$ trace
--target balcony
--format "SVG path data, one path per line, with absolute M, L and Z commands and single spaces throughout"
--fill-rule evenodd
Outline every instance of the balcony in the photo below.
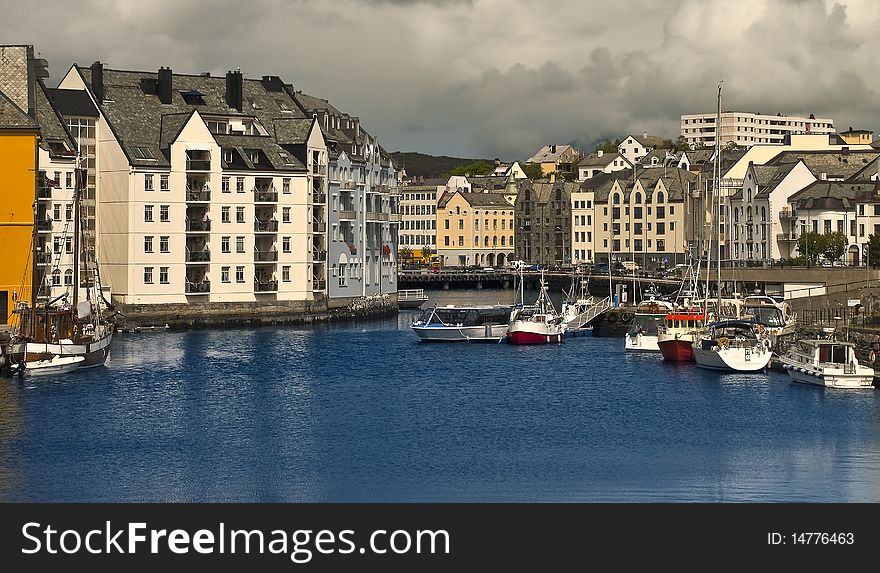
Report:
M 254 291 L 260 293 L 277 292 L 278 288 L 278 280 L 269 280 L 261 281 L 255 279 L 254 284 Z
M 312 200 L 313 204 L 317 205 L 321 205 L 326 204 L 326 194 L 322 193 L 314 193 L 313 196 Z
M 198 220 L 186 219 L 186 232 L 191 233 L 206 233 L 210 232 L 211 228 L 211 220 Z
M 780 212 L 779 216 L 781 220 L 792 220 L 797 218 L 797 214 L 796 210 L 791 210 L 788 208 L 783 208 Z
M 42 252 L 36 254 L 35 261 L 37 265 L 48 265 L 52 263 L 52 252 Z
M 339 220 L 348 220 L 352 221 L 356 220 L 356 216 L 355 211 L 351 210 L 341 210 L 339 213 Z
M 313 282 L 312 291 L 322 291 L 326 290 L 326 281 L 323 279 L 313 278 Z
M 264 221 L 256 220 L 254 224 L 254 231 L 257 233 L 278 233 L 278 221 L 274 220 L 270 220 Z
M 37 195 L 38 199 L 52 199 L 52 191 L 50 187 L 46 186 L 40 186 L 37 191 Z
M 210 280 L 205 280 L 198 282 L 192 282 L 187 278 L 185 285 L 185 294 L 206 294 L 210 293 Z
M 277 203 L 278 199 L 278 194 L 274 187 L 266 187 L 268 188 L 260 189 L 254 188 L 253 190 L 255 203 Z
M 327 173 L 327 164 L 312 164 L 312 174 L 320 176 L 325 177 Z
M 186 171 L 211 171 L 211 163 L 210 159 L 192 159 L 188 157 L 186 161 Z
M 278 254 L 277 250 L 268 251 L 264 251 L 254 250 L 254 263 L 272 263 L 277 262 L 278 258 Z
M 197 263 L 201 264 L 210 262 L 210 250 L 206 248 L 204 250 L 198 251 L 192 251 L 187 248 L 185 255 L 185 259 L 186 263 Z
M 366 218 L 368 222 L 381 222 L 389 220 L 389 214 L 387 213 L 371 212 L 367 212 Z
M 352 255 L 356 255 L 357 253 L 357 245 L 352 242 L 350 242 L 346 241 L 347 247 L 348 245 L 349 250 Z
M 779 233 L 776 237 L 778 241 L 787 242 L 795 242 L 799 239 L 796 234 Z
M 321 262 L 326 261 L 327 257 L 327 252 L 322 250 L 312 250 L 312 262 Z
M 192 203 L 211 202 L 211 191 L 208 185 L 206 184 L 200 188 L 194 188 L 187 186 L 186 202 Z
M 398 213 L 393 213 L 389 215 L 389 220 L 391 223 L 395 223 L 399 224 L 401 221 L 401 215 Z
M 40 232 L 49 232 L 52 230 L 52 226 L 53 220 L 47 217 L 43 219 L 37 219 L 36 222 L 37 230 Z
M 312 225 L 312 229 L 313 233 L 326 233 L 326 224 L 322 222 L 317 221 L 313 221 Z

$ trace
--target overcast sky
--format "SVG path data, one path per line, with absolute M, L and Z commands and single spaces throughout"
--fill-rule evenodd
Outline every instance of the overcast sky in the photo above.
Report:
M 3 0 L 0 21 L 0 43 L 32 45 L 50 63 L 51 83 L 59 80 L 73 62 L 86 66 L 97 59 L 116 69 L 155 70 L 165 65 L 180 73 L 224 73 L 239 66 L 246 77 L 278 75 L 307 93 L 328 99 L 338 108 L 355 116 L 388 149 L 467 157 L 526 159 L 544 144 L 576 142 L 587 151 L 599 139 L 643 132 L 677 138 L 681 113 L 714 112 L 717 82 L 724 79 L 724 108 L 765 113 L 813 114 L 833 119 L 837 128 L 878 129 L 880 1 L 871 0 L 838 2 L 818 0 L 557 0 L 550 2 L 515 0 L 39 0 Z

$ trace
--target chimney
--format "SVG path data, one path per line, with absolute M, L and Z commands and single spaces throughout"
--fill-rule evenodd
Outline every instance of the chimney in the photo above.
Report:
M 601 158 L 603 155 L 604 151 L 600 149 L 600 150 L 597 151 L 597 157 Z
M 235 71 L 228 71 L 226 75 L 226 104 L 230 107 L 242 112 L 243 96 L 243 81 L 241 72 L 237 70 Z
M 556 150 L 557 146 L 555 144 L 550 146 L 550 153 L 556 153 Z
M 827 179 L 827 173 L 825 172 L 821 172 L 819 175 L 819 180 L 824 181 L 828 180 Z
M 159 99 L 162 104 L 172 104 L 172 70 L 167 67 L 160 67 L 158 71 L 158 79 L 157 88 Z
M 104 98 L 103 68 L 103 64 L 99 61 L 95 61 L 91 66 L 92 90 L 99 105 L 103 102 Z
M 643 138 L 647 138 L 648 134 L 647 130 L 646 132 L 645 130 L 643 133 Z
M 284 83 L 279 76 L 262 76 L 261 83 L 267 92 L 283 92 Z

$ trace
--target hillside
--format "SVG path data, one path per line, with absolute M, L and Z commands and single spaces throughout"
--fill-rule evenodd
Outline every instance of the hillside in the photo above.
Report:
M 460 166 L 469 164 L 480 159 L 457 158 L 445 156 L 433 156 L 416 152 L 403 152 L 397 151 L 390 154 L 396 166 L 405 168 L 408 177 L 423 177 L 427 179 L 444 177 L 451 170 Z M 481 159 L 493 165 L 495 160 Z

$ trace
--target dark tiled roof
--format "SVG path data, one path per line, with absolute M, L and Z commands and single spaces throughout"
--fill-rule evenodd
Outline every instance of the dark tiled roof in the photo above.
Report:
M 597 154 L 593 153 L 581 160 L 578 166 L 579 168 L 590 167 L 603 167 L 611 163 L 616 159 L 622 158 L 619 153 L 604 153 L 600 158 Z
M 531 157 L 527 161 L 533 163 L 550 162 L 554 162 L 559 160 L 564 153 L 569 152 L 573 152 L 579 155 L 579 152 L 573 146 L 565 144 L 566 145 L 546 145 Z M 555 152 L 553 149 L 555 146 Z
M 36 129 L 39 127 L 36 121 L 19 108 L 0 90 L 0 129 Z
M 37 120 L 40 126 L 43 141 L 41 145 L 49 151 L 51 155 L 67 155 L 72 156 L 76 155 L 77 146 L 67 129 L 63 121 L 49 101 L 42 82 L 38 81 L 36 86 L 35 97 Z
M 840 151 L 786 151 L 779 154 L 765 164 L 769 166 L 797 162 L 800 158 L 815 177 L 820 178 L 821 174 L 825 173 L 827 178 L 847 180 L 863 170 L 880 156 L 880 152 L 869 150 L 851 150 L 846 152 Z
M 502 195 L 495 193 L 467 193 L 458 191 L 450 192 L 448 191 L 443 194 L 438 202 L 438 209 L 445 208 L 455 194 L 459 194 L 473 207 L 492 207 L 510 209 L 514 208 Z
M 281 145 L 288 145 L 303 144 L 307 142 L 312 126 L 315 121 L 314 118 L 284 118 L 276 120 L 274 124 L 276 141 Z
M 242 112 L 226 104 L 226 76 L 172 74 L 171 104 L 162 104 L 154 88 L 159 73 L 105 69 L 103 73 L 105 98 L 101 108 L 133 165 L 152 167 L 168 167 L 167 148 L 162 147 L 167 134 L 176 127 L 181 114 L 189 114 L 196 109 L 202 116 L 255 117 L 270 134 L 274 132 L 274 121 L 305 116 L 290 96 L 284 91 L 268 91 L 260 80 L 244 79 L 242 83 Z M 246 138 L 248 142 L 243 148 L 263 149 L 272 163 L 264 168 L 296 170 L 305 168 L 295 159 L 293 164 L 280 160 L 281 148 L 268 136 L 229 136 Z M 195 91 L 201 93 L 204 104 L 187 103 L 182 93 Z M 77 67 L 87 85 L 92 86 L 91 68 Z M 140 146 L 152 156 L 153 160 L 140 158 L 131 151 Z M 166 122 L 164 116 L 173 116 Z
M 63 116 L 98 117 L 98 112 L 87 92 L 81 90 L 59 89 L 46 88 L 46 92 L 48 97 L 57 111 Z
M 234 149 L 237 154 L 237 159 L 241 159 L 247 169 L 264 170 L 268 168 L 279 170 L 293 170 L 305 168 L 301 162 L 276 144 L 270 137 L 264 136 L 229 135 L 214 135 L 215 139 L 222 149 Z M 250 151 L 261 151 L 260 158 L 261 162 L 268 159 L 269 165 L 262 163 L 255 166 L 250 160 Z M 225 166 L 232 169 L 236 168 L 235 161 L 233 165 Z
M 853 210 L 856 198 L 865 194 L 865 192 L 873 189 L 872 184 L 853 184 L 845 182 L 836 182 L 819 180 L 812 183 L 803 189 L 795 193 L 789 198 L 789 202 L 795 204 L 797 209 L 820 209 Z
M 658 136 L 646 135 L 631 135 L 628 136 L 640 143 L 644 147 L 650 147 L 655 148 L 660 145 L 666 140 L 663 138 Z
M 650 202 L 650 194 L 661 179 L 668 193 L 668 201 L 679 201 L 683 199 L 686 191 L 693 188 L 694 183 L 699 176 L 686 170 L 677 168 L 667 168 L 664 175 L 664 169 L 641 169 L 637 170 L 636 176 L 642 187 L 649 196 L 645 198 Z M 620 187 L 624 190 L 625 200 L 628 200 L 629 194 L 633 191 L 634 183 L 631 170 L 610 173 L 611 178 L 603 178 L 594 189 L 595 193 L 594 201 L 598 203 L 607 202 L 609 194 L 615 181 L 619 182 Z

